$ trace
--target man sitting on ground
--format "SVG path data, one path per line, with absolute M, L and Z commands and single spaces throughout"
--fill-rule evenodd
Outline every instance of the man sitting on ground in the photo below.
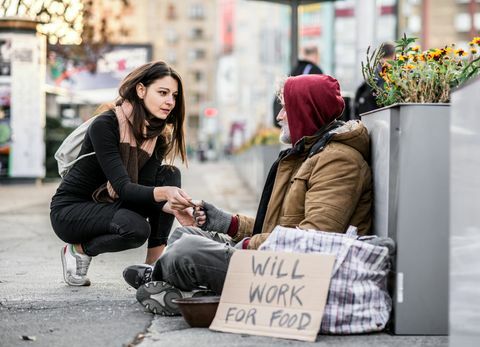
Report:
M 283 107 L 277 117 L 282 127 L 281 141 L 292 145 L 290 149 L 283 150 L 269 172 L 255 219 L 241 215 L 235 215 L 225 212 L 206 202 L 202 202 L 202 207 L 194 209 L 197 227 L 179 227 L 169 237 L 168 247 L 152 268 L 147 265 L 133 265 L 124 270 L 124 279 L 137 289 L 137 300 L 152 312 L 164 315 L 179 314 L 178 308 L 170 299 L 194 295 L 201 288 L 221 294 L 230 258 L 237 249 L 257 249 L 277 225 L 335 232 L 345 232 L 350 225 L 357 226 L 360 236 L 370 232 L 371 220 L 372 188 L 371 171 L 369 165 L 369 136 L 366 128 L 360 121 L 341 122 L 335 120 L 341 115 L 344 108 L 344 103 L 337 80 L 327 75 L 303 75 L 288 78 L 279 94 Z

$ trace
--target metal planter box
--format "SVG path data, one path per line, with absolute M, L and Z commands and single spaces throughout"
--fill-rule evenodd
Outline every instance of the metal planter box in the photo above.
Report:
M 371 152 L 374 187 L 374 233 L 378 235 L 388 235 L 396 241 L 397 249 L 393 298 L 394 302 L 393 319 L 393 330 L 394 334 L 417 335 L 447 335 L 448 331 L 449 227 L 449 130 L 450 108 L 449 104 L 399 104 L 363 114 L 362 119 L 369 131 L 371 140 Z

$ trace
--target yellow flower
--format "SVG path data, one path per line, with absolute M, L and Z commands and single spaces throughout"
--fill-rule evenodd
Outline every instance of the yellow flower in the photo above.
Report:
M 436 48 L 429 51 L 429 57 L 430 61 L 432 59 L 436 61 L 439 61 L 442 56 L 446 54 L 446 52 L 444 49 L 440 49 Z
M 480 45 L 480 37 L 474 37 L 471 42 L 475 44 Z
M 411 70 L 415 68 L 415 65 L 411 64 L 407 64 L 404 68 L 408 70 Z
M 404 61 L 405 60 L 405 56 L 400 54 L 399 55 L 398 53 L 397 58 L 399 61 Z
M 415 45 L 417 46 L 413 46 L 412 49 L 411 47 L 412 51 L 417 52 L 420 50 L 420 46 L 419 45 Z
M 447 54 L 451 53 L 452 52 L 452 48 L 448 46 L 446 46 L 445 49 L 444 49 Z
M 464 56 L 468 55 L 464 50 L 460 48 L 461 49 L 456 49 L 455 52 L 455 54 L 461 57 Z

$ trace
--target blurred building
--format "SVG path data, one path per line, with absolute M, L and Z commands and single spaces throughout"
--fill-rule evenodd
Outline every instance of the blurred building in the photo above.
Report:
M 193 147 L 206 146 L 221 151 L 224 146 L 236 146 L 248 138 L 260 127 L 270 127 L 273 117 L 272 105 L 276 82 L 290 72 L 290 11 L 288 6 L 269 2 L 244 0 L 131 0 L 125 9 L 121 1 L 93 0 L 94 20 L 108 23 L 110 41 L 127 49 L 138 45 L 150 48 L 150 58 L 165 60 L 178 70 L 184 81 L 186 99 L 188 143 Z M 361 66 L 368 46 L 377 47 L 383 42 L 395 40 L 404 33 L 420 37 L 427 46 L 440 46 L 454 42 L 461 45 L 469 41 L 480 26 L 480 0 L 345 0 L 304 5 L 299 8 L 299 47 L 315 44 L 320 50 L 320 67 L 338 79 L 346 96 L 353 94 L 362 81 Z M 108 96 L 95 92 L 96 98 Z
M 466 48 L 469 42 L 474 36 L 478 36 L 480 31 L 480 0 L 400 0 L 399 7 L 399 35 L 405 33 L 410 36 L 418 37 L 421 40 L 422 48 L 439 47 L 454 43 L 458 46 Z
M 272 127 L 273 103 L 277 82 L 289 72 L 290 29 L 290 12 L 287 6 L 258 1 L 236 0 L 219 0 L 218 4 L 217 69 L 217 93 L 216 104 L 219 110 L 217 119 L 206 120 L 213 125 L 206 128 L 217 129 L 220 137 L 217 141 L 222 146 L 237 146 L 261 127 Z
M 377 47 L 383 42 L 388 41 L 392 41 L 396 39 L 397 21 L 396 0 L 371 0 L 359 2 L 352 0 L 335 2 L 335 7 L 334 14 L 335 20 L 333 38 L 334 36 L 334 64 L 333 69 L 335 77 L 339 79 L 344 90 L 349 93 L 353 93 L 363 80 L 361 72 L 361 61 L 365 61 L 367 47 L 370 46 L 373 48 Z
M 176 69 L 182 77 L 185 90 L 187 117 L 186 129 L 189 143 L 196 144 L 200 122 L 200 117 L 206 106 L 214 103 L 215 93 L 215 81 L 216 59 L 215 52 L 216 8 L 216 1 L 202 0 L 176 0 L 169 1 L 147 0 L 136 0 L 130 2 L 130 6 L 122 13 L 118 13 L 118 8 L 121 4 L 112 2 L 111 13 L 106 15 L 106 20 L 112 21 L 112 35 L 110 39 L 113 43 L 128 44 L 152 44 L 153 59 L 166 61 Z M 104 0 L 94 0 L 103 5 Z

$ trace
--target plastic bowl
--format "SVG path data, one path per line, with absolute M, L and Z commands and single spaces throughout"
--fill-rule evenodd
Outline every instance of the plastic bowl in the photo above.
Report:
M 175 299 L 171 301 L 176 304 L 177 304 L 186 322 L 192 327 L 209 327 L 215 316 L 216 311 L 220 300 L 220 296 L 205 296 L 201 297 L 194 297 L 179 299 Z

